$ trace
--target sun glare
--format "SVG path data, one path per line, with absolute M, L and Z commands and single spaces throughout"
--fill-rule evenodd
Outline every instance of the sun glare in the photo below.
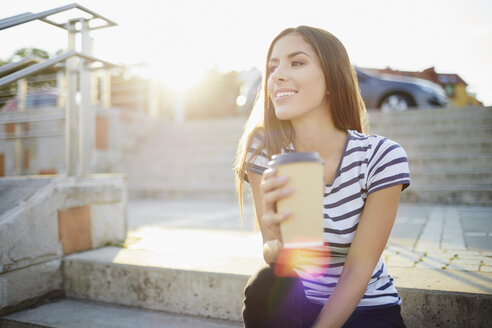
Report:
M 174 66 L 163 65 L 159 62 L 151 62 L 140 65 L 136 65 L 133 71 L 139 76 L 161 82 L 166 87 L 173 91 L 180 92 L 187 91 L 200 81 L 203 77 L 208 67 L 199 67 L 179 64 Z
M 158 80 L 162 82 L 165 86 L 173 90 L 178 91 L 185 91 L 189 89 L 199 82 L 204 76 L 207 69 L 207 67 L 195 67 L 188 65 L 179 65 L 171 67 L 165 67 L 157 65 L 156 64 L 156 68 L 154 77 Z

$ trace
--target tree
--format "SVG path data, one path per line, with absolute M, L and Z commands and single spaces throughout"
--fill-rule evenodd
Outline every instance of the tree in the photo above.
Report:
M 10 58 L 11 61 L 17 57 L 18 57 L 22 58 L 31 56 L 43 59 L 48 59 L 50 58 L 50 54 L 46 51 L 38 48 L 22 48 L 17 50 L 16 50 L 12 56 Z
M 0 59 L 0 66 L 4 65 L 21 60 L 23 58 L 32 56 L 37 58 L 46 60 L 50 58 L 51 56 L 49 52 L 45 50 L 31 47 L 32 48 L 21 48 L 16 50 L 9 58 L 5 59 Z M 14 83 L 1 87 L 0 88 L 0 107 L 10 99 L 15 96 L 17 87 L 18 86 Z M 29 82 L 29 87 L 35 88 L 39 88 L 52 87 L 56 86 L 56 80 L 48 80 L 46 81 L 37 81 Z M 58 49 L 57 55 L 60 51 Z M 44 73 L 38 74 L 40 75 Z
M 30 48 L 22 48 L 15 50 L 13 54 L 9 57 L 6 59 L 0 59 L 0 66 L 20 60 L 22 58 L 28 57 L 30 56 L 35 57 L 41 59 L 48 59 L 52 57 L 53 57 L 48 51 L 41 49 L 32 47 Z M 64 52 L 62 49 L 60 49 L 56 51 L 54 55 L 59 55 Z

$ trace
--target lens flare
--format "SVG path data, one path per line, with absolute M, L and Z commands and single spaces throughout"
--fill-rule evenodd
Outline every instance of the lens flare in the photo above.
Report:
M 298 277 L 301 272 L 303 277 L 315 279 L 316 277 L 323 276 L 328 270 L 330 266 L 331 254 L 329 247 L 323 246 L 324 247 L 308 248 L 283 248 L 279 254 L 274 268 L 274 272 L 277 277 Z M 323 262 L 327 263 L 327 265 L 318 265 L 312 261 L 317 258 L 323 258 Z

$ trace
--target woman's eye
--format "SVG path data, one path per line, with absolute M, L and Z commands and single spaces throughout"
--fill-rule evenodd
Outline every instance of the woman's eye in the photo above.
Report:
M 268 69 L 269 73 L 270 73 L 274 72 L 277 67 L 278 66 L 270 66 Z
M 294 61 L 290 64 L 293 66 L 299 66 L 303 65 L 303 63 L 298 61 Z

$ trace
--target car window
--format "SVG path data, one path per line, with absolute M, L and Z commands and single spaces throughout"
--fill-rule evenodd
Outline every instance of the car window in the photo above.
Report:
M 29 108 L 31 108 L 36 106 L 36 95 L 34 94 L 28 94 L 26 97 L 26 102 L 25 106 Z
M 357 78 L 359 82 L 363 82 L 367 81 L 367 77 L 366 76 L 362 74 L 357 71 L 356 70 L 357 76 Z
M 49 94 L 39 94 L 38 97 L 37 102 L 37 106 L 41 107 L 46 106 L 55 106 L 57 101 L 56 96 L 57 95 Z

